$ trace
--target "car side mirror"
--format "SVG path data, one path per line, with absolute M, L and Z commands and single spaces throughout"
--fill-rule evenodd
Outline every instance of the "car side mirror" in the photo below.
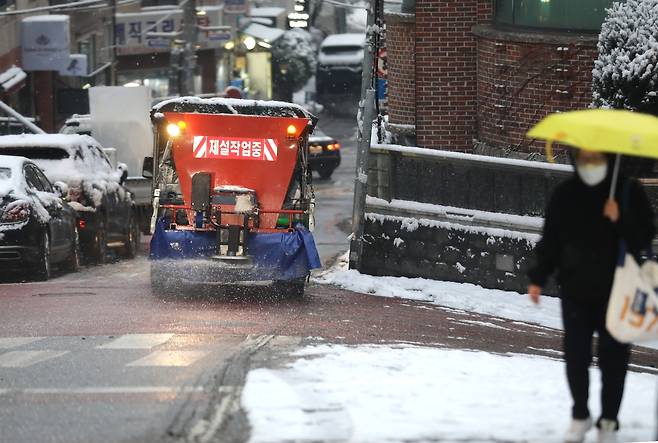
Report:
M 64 182 L 60 181 L 56 181 L 53 185 L 54 188 L 57 194 L 63 199 L 67 198 L 69 189 L 68 185 Z
M 143 167 L 142 176 L 145 178 L 153 178 L 153 157 L 145 157 L 143 163 Z

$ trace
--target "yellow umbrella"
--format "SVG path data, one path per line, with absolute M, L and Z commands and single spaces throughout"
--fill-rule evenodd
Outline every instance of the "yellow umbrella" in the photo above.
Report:
M 557 142 L 582 149 L 617 154 L 610 195 L 613 197 L 618 175 L 620 154 L 643 157 L 658 158 L 658 118 L 651 115 L 624 110 L 604 109 L 589 109 L 551 114 L 543 119 L 526 134 L 530 138 L 547 140 L 546 148 L 548 160 L 553 162 L 552 143 Z

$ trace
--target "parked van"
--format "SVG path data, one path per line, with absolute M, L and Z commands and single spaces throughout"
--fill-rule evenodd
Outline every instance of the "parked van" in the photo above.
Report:
M 366 40 L 365 34 L 350 33 L 331 35 L 324 39 L 320 47 L 318 61 L 316 83 L 317 93 L 319 97 L 335 94 L 348 94 L 358 98 L 360 93 L 362 70 Z

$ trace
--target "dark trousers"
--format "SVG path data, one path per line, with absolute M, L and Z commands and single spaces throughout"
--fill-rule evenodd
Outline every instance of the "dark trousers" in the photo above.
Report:
M 588 406 L 589 380 L 589 368 L 592 358 L 592 351 L 593 333 L 598 331 L 598 364 L 601 370 L 602 382 L 601 398 L 602 410 L 601 418 L 608 419 L 616 421 L 623 394 L 625 380 L 630 354 L 630 346 L 616 341 L 608 332 L 605 326 L 606 306 L 598 306 L 584 305 L 564 297 L 562 301 L 562 313 L 565 333 L 564 338 L 564 350 L 568 382 L 573 401 L 572 417 L 578 419 L 584 419 L 590 416 Z

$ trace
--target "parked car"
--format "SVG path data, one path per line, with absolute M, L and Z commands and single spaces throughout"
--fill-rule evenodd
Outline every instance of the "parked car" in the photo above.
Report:
M 52 182 L 59 182 L 63 193 L 67 196 L 69 205 L 77 211 L 78 221 L 78 229 L 83 256 L 92 263 L 104 263 L 108 247 L 118 247 L 121 255 L 131 258 L 136 255 L 139 245 L 139 227 L 135 212 L 134 203 L 131 193 L 123 186 L 127 173 L 124 167 L 114 169 L 99 143 L 93 137 L 83 135 L 45 134 L 26 134 L 22 135 L 0 136 L 0 155 L 22 156 L 31 159 L 45 174 Z
M 309 166 L 311 170 L 318 172 L 321 178 L 326 179 L 330 178 L 333 172 L 340 164 L 341 159 L 340 150 L 341 145 L 338 141 L 322 132 L 317 126 L 314 131 L 309 137 Z
M 11 271 L 26 271 L 37 279 L 46 280 L 50 277 L 52 265 L 61 264 L 66 270 L 76 272 L 79 266 L 79 245 L 76 221 L 77 217 L 76 211 L 64 202 L 60 194 L 34 162 L 22 157 L 0 155 L 0 277 L 8 277 Z
M 328 94 L 359 94 L 361 86 L 362 68 L 366 40 L 365 34 L 349 33 L 331 35 L 325 38 L 321 44 L 318 57 L 316 84 L 318 97 Z

